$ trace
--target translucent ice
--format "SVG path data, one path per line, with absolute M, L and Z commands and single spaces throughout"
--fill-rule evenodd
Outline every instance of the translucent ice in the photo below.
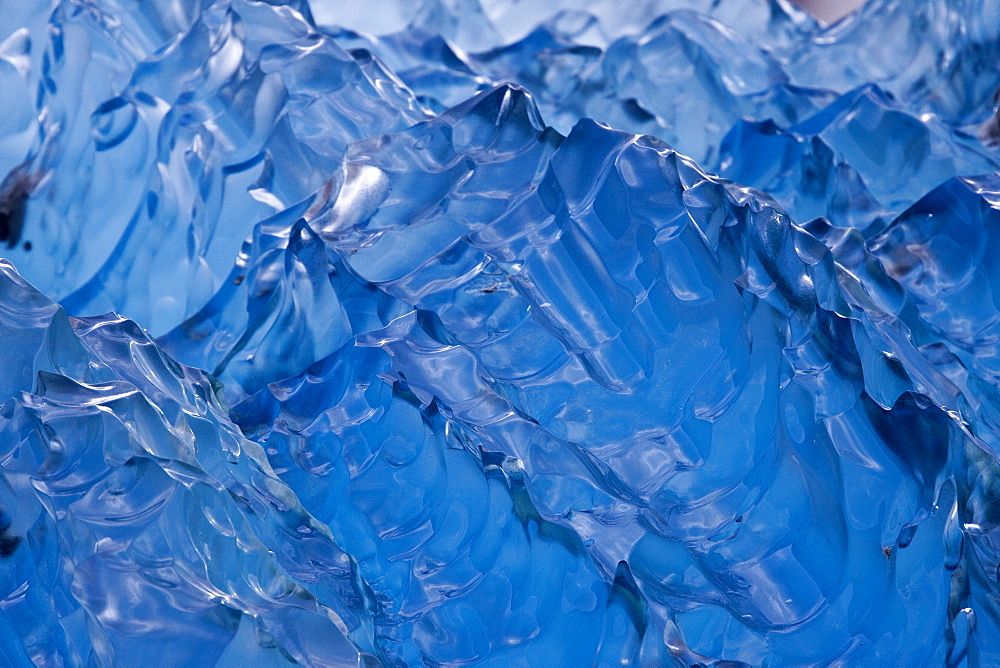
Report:
M 644 0 L 628 7 L 614 1 L 434 0 L 380 3 L 260 0 L 142 3 L 119 0 L 0 2 L 0 154 L 0 236 L 10 260 L 0 260 L 0 660 L 5 665 L 776 665 L 997 665 L 1000 661 L 1000 409 L 997 101 L 998 9 L 988 0 L 877 0 L 830 26 L 783 1 Z
M 390 75 L 359 64 L 312 28 L 298 3 L 279 7 L 249 0 L 214 3 L 164 3 L 147 6 L 134 3 L 55 3 L 48 21 L 32 34 L 12 34 L 41 52 L 40 67 L 7 74 L 29 89 L 36 85 L 34 141 L 26 156 L 23 144 L 12 145 L 22 152 L 10 164 L 28 159 L 19 169 L 39 182 L 25 220 L 32 253 L 19 248 L 9 254 L 40 288 L 61 298 L 73 312 L 100 313 L 112 309 L 129 314 L 154 332 L 163 332 L 204 305 L 225 275 L 251 222 L 296 202 L 323 183 L 350 141 L 375 133 L 402 128 L 429 115 Z M 30 118 L 31 96 L 23 95 L 19 112 Z
M 358 661 L 359 646 L 374 649 L 353 560 L 336 545 L 326 528 L 310 516 L 268 463 L 261 446 L 245 439 L 227 416 L 214 381 L 202 372 L 180 366 L 164 355 L 134 323 L 114 316 L 70 320 L 61 308 L 28 286 L 6 262 L 0 264 L 0 293 L 3 299 L 3 391 L 8 398 L 0 414 L 3 484 L 0 489 L 6 520 L 3 571 L 3 653 L 11 666 L 31 661 L 40 665 L 91 663 L 133 665 L 153 651 L 164 666 L 216 661 L 263 633 L 275 635 L 285 656 L 312 663 Z M 276 653 L 257 645 L 253 654 Z
M 247 299 L 237 291 L 271 295 L 294 289 L 293 278 L 262 293 L 249 277 L 274 274 L 254 248 L 248 277 L 222 302 L 163 339 L 170 350 L 198 350 L 205 322 L 238 334 L 242 358 L 263 361 L 234 368 L 224 345 L 211 344 L 217 359 L 192 358 L 224 378 L 244 432 L 274 445 L 275 467 L 315 488 L 317 508 L 329 503 L 315 477 L 343 476 L 367 488 L 378 476 L 364 465 L 378 455 L 402 470 L 419 463 L 416 448 L 379 433 L 391 415 L 371 405 L 370 384 L 351 389 L 351 357 L 372 346 L 388 354 L 371 372 L 404 388 L 412 401 L 448 418 L 449 429 L 485 465 L 492 461 L 526 488 L 541 518 L 574 530 L 610 579 L 622 563 L 660 633 L 682 633 L 693 653 L 757 662 L 763 654 L 797 663 L 829 660 L 829 647 L 851 647 L 851 637 L 886 638 L 856 645 L 847 656 L 872 663 L 899 651 L 899 637 L 928 633 L 938 621 L 917 611 L 949 604 L 952 585 L 946 567 L 936 580 L 924 570 L 897 569 L 901 560 L 945 560 L 946 528 L 934 503 L 957 489 L 945 473 L 978 449 L 959 415 L 966 400 L 922 353 L 897 315 L 904 296 L 861 246 L 814 224 L 814 235 L 792 225 L 781 211 L 744 189 L 715 181 L 661 144 L 583 122 L 565 140 L 540 124 L 529 97 L 515 88 L 498 88 L 411 130 L 353 146 L 333 186 L 300 205 L 310 213 L 263 223 L 254 240 L 277 239 L 309 270 L 332 278 L 326 313 L 343 310 L 338 331 L 356 341 L 326 360 L 315 352 L 297 363 L 316 363 L 306 374 L 259 391 L 253 374 L 283 375 L 261 364 L 284 364 L 289 355 L 255 355 L 257 334 L 229 304 Z M 371 565 L 373 588 L 405 608 L 427 597 L 426 590 L 397 590 Z M 364 527 L 420 525 L 378 505 L 368 510 Z M 913 661 L 949 651 L 943 641 L 907 649 Z M 476 623 L 464 621 L 455 629 L 457 646 L 474 647 Z M 852 605 L 884 606 L 871 628 L 851 613 Z M 861 604 L 855 592 L 870 587 L 879 599 Z M 336 254 L 327 256 L 306 250 L 322 242 Z M 418 502 L 412 512 L 430 513 L 433 503 Z M 770 645 L 769 633 L 781 633 L 781 648 Z M 385 296 L 363 298 L 365 285 Z M 909 536 L 920 525 L 925 544 Z M 919 580 L 922 598 L 909 595 Z
M 997 152 L 982 145 L 976 138 L 954 132 L 936 118 L 916 118 L 877 86 L 866 86 L 846 94 L 813 117 L 785 129 L 772 120 L 738 123 L 722 142 L 720 173 L 738 182 L 761 188 L 773 196 L 799 221 L 824 216 L 836 224 L 865 230 L 874 223 L 877 228 L 954 174 L 978 174 L 997 170 Z
M 773 121 L 782 126 L 797 123 L 841 95 L 862 86 L 875 85 L 897 98 L 914 116 L 936 115 L 958 130 L 988 136 L 990 100 L 1000 81 L 995 25 L 1000 24 L 1000 8 L 990 0 L 869 0 L 859 11 L 827 27 L 785 2 L 748 2 L 696 0 L 643 0 L 630 3 L 628 12 L 612 1 L 482 0 L 482 11 L 467 11 L 468 3 L 425 0 L 400 4 L 395 19 L 361 18 L 317 0 L 317 19 L 328 33 L 349 48 L 361 44 L 391 64 L 416 94 L 453 104 L 460 89 L 468 94 L 482 89 L 484 78 L 492 82 L 513 81 L 533 91 L 547 120 L 565 134 L 580 117 L 592 117 L 624 130 L 656 135 L 714 170 L 718 165 L 720 139 L 737 120 Z M 346 29 L 356 25 L 367 33 Z

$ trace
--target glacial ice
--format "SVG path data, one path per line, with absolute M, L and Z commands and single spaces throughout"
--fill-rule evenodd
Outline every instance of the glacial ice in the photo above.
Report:
M 782 0 L 642 0 L 629 9 L 608 0 L 387 0 L 379 4 L 268 0 L 0 0 L 0 169 L 0 236 L 7 246 L 0 267 L 0 659 L 5 665 L 647 665 L 995 665 L 1000 663 L 1000 296 L 997 100 L 1000 10 L 989 0 L 876 0 L 829 27 Z

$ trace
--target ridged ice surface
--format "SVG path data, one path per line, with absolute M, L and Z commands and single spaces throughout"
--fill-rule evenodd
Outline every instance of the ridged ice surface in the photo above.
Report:
M 1000 665 L 1000 57 L 1000 6 L 991 0 L 876 0 L 829 27 L 783 0 L 435 0 L 367 2 L 315 0 L 0 0 L 0 240 L 7 244 L 0 265 L 0 664 L 14 666 L 603 666 Z

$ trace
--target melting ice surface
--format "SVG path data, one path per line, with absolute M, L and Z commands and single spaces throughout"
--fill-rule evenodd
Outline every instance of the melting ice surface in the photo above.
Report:
M 0 267 L 0 664 L 15 666 L 169 666 L 1000 665 L 1000 151 L 1000 6 L 991 0 L 873 0 L 833 26 L 822 25 L 783 0 L 422 0 L 415 2 L 54 0 L 0 1 L 0 238 L 6 245 Z

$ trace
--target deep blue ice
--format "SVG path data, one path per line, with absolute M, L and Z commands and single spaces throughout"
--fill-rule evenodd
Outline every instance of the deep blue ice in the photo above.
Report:
M 829 26 L 782 0 L 0 0 L 0 314 L 0 666 L 771 666 L 1000 666 L 1000 5 L 993 0 L 876 0 Z

